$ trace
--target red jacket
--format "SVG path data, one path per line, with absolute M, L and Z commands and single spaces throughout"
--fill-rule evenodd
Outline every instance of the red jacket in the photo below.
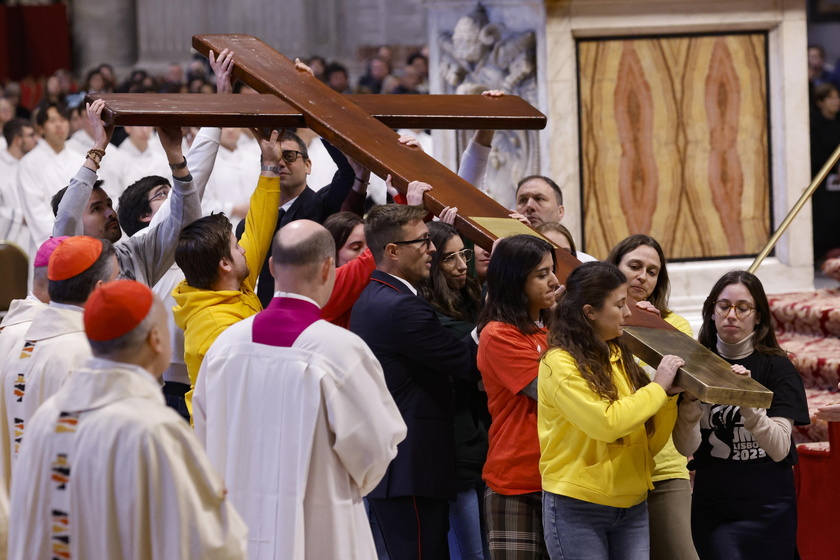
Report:
M 330 299 L 321 311 L 321 318 L 341 327 L 349 328 L 351 310 L 361 293 L 368 284 L 372 273 L 375 269 L 375 263 L 369 248 L 357 258 L 337 268 L 335 283 Z

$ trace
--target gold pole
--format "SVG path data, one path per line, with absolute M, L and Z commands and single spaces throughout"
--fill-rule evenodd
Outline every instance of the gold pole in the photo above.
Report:
M 823 182 L 830 171 L 840 160 L 840 144 L 833 153 L 801 196 L 762 250 L 755 259 L 747 271 L 754 274 L 756 270 L 774 247 L 804 205 L 812 196 L 819 186 Z

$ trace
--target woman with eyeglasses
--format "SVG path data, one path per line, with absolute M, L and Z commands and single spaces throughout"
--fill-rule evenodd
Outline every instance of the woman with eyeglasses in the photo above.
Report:
M 692 530 L 694 543 L 701 560 L 728 558 L 764 560 L 791 560 L 795 553 L 797 515 L 793 468 L 798 458 L 791 434 L 792 426 L 809 424 L 809 416 L 802 379 L 776 340 L 768 302 L 762 284 L 756 276 L 744 271 L 733 271 L 724 275 L 713 287 L 703 306 L 699 341 L 728 361 L 735 373 L 751 376 L 774 394 L 768 410 L 745 407 L 701 403 L 688 394 L 681 404 L 674 439 L 677 448 L 686 455 L 694 454 L 693 465 L 696 471 L 692 501 Z
M 454 427 L 457 493 L 456 499 L 450 502 L 450 514 L 449 548 L 452 560 L 483 560 L 485 556 L 479 496 L 483 496 L 484 485 L 481 476 L 481 471 L 487 452 L 487 430 L 490 422 L 486 396 L 475 382 L 453 376 L 455 399 Z M 464 241 L 452 225 L 441 221 L 428 223 L 429 236 L 437 250 L 432 256 L 430 278 L 420 286 L 420 294 L 428 300 L 437 312 L 439 320 L 459 338 L 466 336 L 475 329 L 479 308 L 480 289 L 478 283 L 468 272 L 468 264 L 473 258 L 473 251 L 465 247 Z
M 545 540 L 552 559 L 581 558 L 604 560 L 647 560 L 649 556 L 649 533 L 646 500 L 654 465 L 653 458 L 667 442 L 676 418 L 676 394 L 681 389 L 673 384 L 676 371 L 684 362 L 677 356 L 663 356 L 652 382 L 620 339 L 625 322 L 631 314 L 627 299 L 628 285 L 624 275 L 615 265 L 591 261 L 575 268 L 567 277 L 564 294 L 559 298 L 548 340 L 549 349 L 543 356 L 539 369 L 538 431 L 541 450 L 540 472 L 542 476 Z
M 537 432 L 537 378 L 540 358 L 547 347 L 546 339 L 550 318 L 549 308 L 554 304 L 559 283 L 555 273 L 554 248 L 545 240 L 529 235 L 517 235 L 500 240 L 494 249 L 487 274 L 487 299 L 479 318 L 478 366 L 485 386 L 492 421 L 489 431 L 489 448 L 482 474 L 488 488 L 485 494 L 485 517 L 491 559 L 547 559 L 542 520 L 542 487 L 539 469 L 540 447 Z
M 651 560 L 690 560 L 698 558 L 691 537 L 691 486 L 686 457 L 677 451 L 671 439 L 655 457 L 655 466 L 652 477 L 654 488 L 648 492 L 648 503 L 651 549 Z M 634 300 L 638 308 L 658 314 L 667 322 L 686 335 L 694 337 L 689 322 L 668 308 L 670 285 L 664 252 L 656 240 L 646 235 L 636 234 L 625 238 L 614 247 L 605 261 L 615 265 L 624 274 L 628 284 L 628 296 Z

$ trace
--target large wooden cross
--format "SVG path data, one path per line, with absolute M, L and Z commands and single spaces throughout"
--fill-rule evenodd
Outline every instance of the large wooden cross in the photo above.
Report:
M 350 96 L 338 94 L 312 76 L 295 69 L 293 62 L 253 36 L 235 35 L 200 35 L 193 37 L 193 47 L 206 56 L 228 49 L 235 54 L 235 76 L 264 96 L 237 96 L 234 105 L 225 96 L 183 95 L 100 95 L 107 102 L 103 117 L 109 124 L 136 125 L 308 127 L 379 176 L 392 175 L 394 186 L 404 193 L 410 180 L 422 180 L 435 187 L 423 197 L 426 208 L 437 215 L 446 206 L 456 206 L 459 210 L 455 225 L 462 234 L 486 250 L 505 229 L 527 228 L 508 218 L 509 211 L 422 151 L 398 144 L 392 128 L 443 128 L 530 129 L 545 128 L 546 117 L 518 97 L 486 98 L 478 96 L 405 95 Z M 728 363 L 652 314 L 635 310 L 623 337 L 635 354 L 654 367 L 665 354 L 677 354 L 687 362 L 678 372 L 678 384 L 707 402 L 769 408 L 773 394 L 753 380 L 732 374 Z M 579 262 L 567 252 L 559 249 L 557 277 L 562 281 Z

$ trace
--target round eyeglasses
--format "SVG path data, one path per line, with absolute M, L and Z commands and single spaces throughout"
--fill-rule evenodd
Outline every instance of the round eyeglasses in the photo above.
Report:
M 157 200 L 164 200 L 168 199 L 169 189 L 162 189 L 149 199 L 149 203 L 153 202 Z
M 448 254 L 440 259 L 440 262 L 448 266 L 454 266 L 457 262 L 458 259 L 462 260 L 465 264 L 469 262 L 472 258 L 474 253 L 471 249 L 463 249 L 463 250 Z
M 715 313 L 721 317 L 725 317 L 729 315 L 730 311 L 734 309 L 736 318 L 741 320 L 745 319 L 751 315 L 755 308 L 747 303 L 742 301 L 733 304 L 727 300 L 720 300 L 715 302 Z

